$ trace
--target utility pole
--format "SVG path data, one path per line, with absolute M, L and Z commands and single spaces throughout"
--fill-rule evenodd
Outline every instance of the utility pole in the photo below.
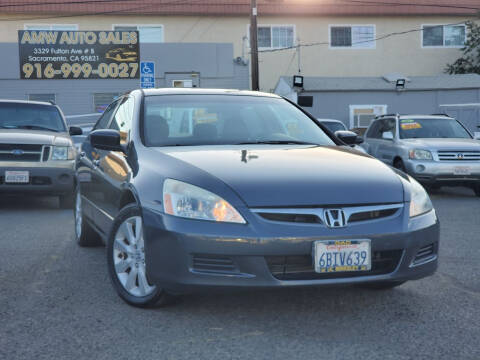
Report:
M 250 19 L 250 40 L 251 58 L 252 90 L 259 91 L 259 72 L 258 57 L 257 24 L 257 0 L 251 0 Z

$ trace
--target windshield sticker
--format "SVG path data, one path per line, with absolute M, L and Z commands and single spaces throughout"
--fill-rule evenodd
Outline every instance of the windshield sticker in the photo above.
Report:
M 403 119 L 399 121 L 402 123 L 411 123 L 416 121 L 412 119 L 411 119 Z
M 400 125 L 403 131 L 404 130 L 418 129 L 422 128 L 421 124 L 417 122 L 407 122 L 409 123 L 404 123 L 400 124 Z

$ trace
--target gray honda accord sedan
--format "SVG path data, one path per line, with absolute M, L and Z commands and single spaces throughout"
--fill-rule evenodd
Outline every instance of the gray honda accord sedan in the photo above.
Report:
M 413 178 L 347 146 L 355 142 L 348 133 L 338 139 L 315 119 L 296 105 L 276 95 L 249 91 L 193 89 L 153 89 L 133 91 L 119 98 L 107 108 L 82 146 L 76 166 L 76 185 L 75 228 L 77 241 L 82 247 L 106 243 L 108 269 L 114 287 L 122 299 L 135 306 L 163 305 L 172 296 L 203 289 L 259 288 L 356 284 L 379 289 L 392 288 L 407 281 L 429 276 L 436 270 L 439 238 L 439 223 L 427 193 Z

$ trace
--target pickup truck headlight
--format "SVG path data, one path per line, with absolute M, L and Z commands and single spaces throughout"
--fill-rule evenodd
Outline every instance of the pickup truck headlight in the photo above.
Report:
M 75 151 L 73 147 L 69 146 L 53 146 L 51 158 L 51 160 L 71 160 L 75 159 Z
M 165 213 L 175 216 L 186 218 L 201 220 L 207 220 L 219 222 L 241 223 L 244 224 L 246 222 L 236 209 L 225 200 L 218 196 L 208 191 L 196 186 L 183 182 L 171 179 L 166 179 L 163 186 L 163 197 Z
M 417 149 L 413 149 L 409 151 L 409 157 L 410 159 L 421 160 L 431 160 L 433 159 L 432 154 L 430 151 L 426 150 Z
M 411 192 L 410 213 L 410 217 L 415 217 L 430 211 L 433 209 L 433 206 L 429 197 L 429 196 L 423 187 L 416 180 L 409 176 L 410 183 L 411 187 Z

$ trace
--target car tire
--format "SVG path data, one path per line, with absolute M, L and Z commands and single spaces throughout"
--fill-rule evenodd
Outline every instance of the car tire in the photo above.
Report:
M 77 244 L 82 247 L 92 247 L 104 245 L 100 236 L 91 226 L 85 219 L 83 213 L 81 193 L 78 187 L 76 188 L 75 195 L 74 217 L 75 223 L 75 236 Z
M 75 203 L 75 194 L 73 193 L 69 194 L 61 195 L 59 197 L 59 205 L 61 209 L 71 209 L 74 207 Z
M 405 173 L 407 173 L 405 166 L 402 160 L 400 159 L 396 159 L 393 164 L 393 167 L 404 172 Z
M 114 288 L 120 297 L 127 303 L 133 306 L 145 308 L 170 304 L 174 298 L 163 289 L 156 285 L 149 282 L 145 264 L 145 250 L 143 239 L 143 222 L 140 208 L 135 204 L 130 204 L 123 208 L 115 219 L 110 235 L 107 242 L 107 259 L 109 275 Z
M 405 283 L 407 281 L 382 281 L 380 282 L 376 282 L 361 284 L 360 286 L 363 288 L 373 290 L 387 290 L 392 289 L 401 285 Z

